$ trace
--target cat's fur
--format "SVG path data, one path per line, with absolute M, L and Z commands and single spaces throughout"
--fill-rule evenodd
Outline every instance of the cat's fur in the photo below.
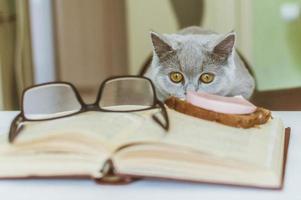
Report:
M 153 45 L 153 57 L 151 65 L 144 75 L 152 80 L 155 86 L 159 100 L 163 101 L 170 96 L 175 96 L 184 99 L 185 95 L 188 90 L 199 91 L 204 91 L 209 93 L 227 96 L 232 96 L 241 95 L 246 98 L 249 99 L 254 91 L 255 85 L 254 79 L 237 53 L 234 47 L 236 34 L 233 31 L 225 35 L 220 34 L 197 27 L 188 27 L 175 34 L 159 34 L 151 31 L 151 37 Z M 180 72 L 184 75 L 185 83 L 173 83 L 169 78 L 169 74 L 175 71 Z M 215 77 L 214 81 L 208 84 L 201 83 L 199 80 L 201 74 L 207 72 L 213 73 Z

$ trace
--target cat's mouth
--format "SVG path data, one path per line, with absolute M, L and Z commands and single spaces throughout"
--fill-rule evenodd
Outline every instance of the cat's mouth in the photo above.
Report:
M 184 101 L 185 99 L 186 101 L 186 96 L 184 97 L 179 97 L 179 99 Z
M 169 97 L 176 97 L 181 100 L 186 100 L 186 95 L 182 95 L 172 94 L 169 93 Z

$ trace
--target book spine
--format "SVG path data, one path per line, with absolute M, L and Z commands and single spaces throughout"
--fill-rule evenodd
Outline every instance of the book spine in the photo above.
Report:
M 115 173 L 115 169 L 113 161 L 110 159 L 108 159 L 104 164 L 101 170 L 101 174 L 103 174 L 104 175 L 100 178 L 95 179 L 96 182 L 100 184 L 127 184 L 134 181 L 134 180 L 132 177 L 128 176 L 119 176 Z

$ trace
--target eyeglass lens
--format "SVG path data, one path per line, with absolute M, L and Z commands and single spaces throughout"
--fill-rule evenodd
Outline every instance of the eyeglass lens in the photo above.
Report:
M 123 111 L 130 110 L 139 110 L 149 108 L 154 105 L 154 92 L 151 83 L 147 79 L 127 77 L 125 78 L 120 78 L 111 80 L 106 82 L 103 88 L 100 101 L 99 102 L 99 107 L 106 110 L 116 110 L 114 111 L 123 110 Z
M 32 88 L 26 91 L 23 98 L 23 109 L 24 115 L 27 119 L 34 120 L 46 119 L 64 116 L 80 111 L 81 105 L 77 98 L 75 93 L 71 86 L 67 84 L 57 83 L 59 84 L 50 84 L 44 85 L 37 87 Z

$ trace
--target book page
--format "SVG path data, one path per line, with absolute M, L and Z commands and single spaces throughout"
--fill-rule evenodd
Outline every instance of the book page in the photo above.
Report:
M 255 128 L 245 129 L 231 127 L 185 115 L 167 108 L 170 121 L 170 130 L 167 132 L 152 119 L 152 114 L 158 112 L 157 108 L 152 110 L 127 113 L 115 112 L 88 112 L 73 116 L 60 119 L 41 122 L 26 122 L 22 130 L 16 140 L 15 145 L 30 147 L 34 145 L 52 148 L 57 148 L 60 143 L 65 142 L 59 147 L 76 151 L 78 144 L 85 144 L 81 150 L 94 153 L 107 152 L 108 155 L 125 145 L 136 143 L 150 142 L 165 143 L 187 148 L 211 155 L 218 156 L 223 158 L 247 162 L 254 164 L 268 167 L 272 166 L 275 161 L 275 156 L 280 156 L 280 147 L 283 142 L 284 134 L 284 128 L 281 122 L 278 118 L 271 119 L 267 124 Z
M 113 151 L 118 147 L 124 144 L 133 142 L 157 140 L 162 137 L 164 130 L 159 126 L 153 122 L 152 113 L 157 112 L 155 108 L 154 110 L 131 112 L 99 112 L 91 111 L 68 117 L 59 119 L 35 122 L 25 122 L 19 134 L 14 143 L 14 145 L 32 145 L 35 143 L 47 143 L 57 141 L 56 142 L 77 140 L 82 143 L 84 142 L 94 144 L 94 146 L 101 146 L 109 151 Z
M 191 150 L 213 158 L 216 157 L 227 160 L 240 161 L 251 164 L 269 168 L 280 167 L 281 156 L 284 133 L 284 128 L 280 119 L 276 118 L 272 119 L 265 125 L 249 129 L 242 129 L 227 126 L 213 122 L 203 120 L 185 115 L 167 108 L 170 121 L 170 130 L 167 132 L 152 119 L 152 115 L 159 111 L 155 108 L 154 110 L 142 111 L 128 113 L 96 112 L 88 112 L 73 116 L 60 119 L 40 122 L 26 122 L 20 134 L 13 145 L 4 142 L 4 137 L 1 137 L 0 153 L 3 163 L 15 163 L 14 166 L 21 166 L 15 164 L 20 162 L 22 164 L 30 157 L 33 163 L 36 158 L 35 152 L 46 152 L 45 155 L 39 153 L 39 158 L 48 160 L 50 158 L 54 159 L 53 163 L 62 162 L 67 159 L 60 158 L 61 152 L 73 158 L 69 162 L 76 161 L 80 167 L 77 170 L 84 167 L 82 161 L 86 160 L 87 167 L 84 171 L 92 173 L 99 171 L 106 160 L 111 157 L 116 150 L 125 145 L 139 143 L 145 143 L 166 144 L 171 145 L 179 150 L 183 147 L 183 151 Z M 55 165 L 50 163 L 45 165 L 40 174 L 51 171 L 57 173 L 60 171 L 54 170 Z M 66 164 L 66 170 L 60 172 L 65 173 L 70 168 Z M 6 174 L 11 165 L 3 170 Z M 18 153 L 18 157 L 11 157 L 14 153 Z M 81 174 L 83 171 L 76 171 Z M 15 173 L 11 171 L 12 176 Z
M 280 118 L 273 118 L 266 124 L 253 128 L 245 129 L 226 126 L 216 122 L 212 122 L 185 115 L 173 110 L 168 109 L 170 124 L 170 130 L 155 141 L 145 141 L 145 143 L 134 144 L 122 149 L 115 154 L 113 158 L 116 170 L 118 173 L 131 175 L 168 178 L 186 180 L 227 183 L 242 185 L 251 185 L 263 187 L 280 187 L 283 162 L 284 128 Z M 151 134 L 152 129 L 144 129 L 142 135 L 147 133 Z M 139 137 L 138 133 L 131 136 L 132 138 Z
M 45 177 L 57 176 L 72 177 L 76 176 L 95 177 L 101 177 L 102 175 L 100 171 L 108 157 L 110 156 L 102 146 L 92 140 L 85 139 L 75 131 L 71 137 L 67 134 L 56 135 L 60 133 L 52 134 L 48 132 L 44 122 L 35 124 L 32 129 L 27 125 L 20 134 L 19 140 L 12 144 L 8 143 L 9 121 L 8 121 L 0 127 L 1 134 L 0 135 L 0 178 L 18 178 L 32 176 L 40 176 Z M 37 124 L 43 125 L 42 128 Z M 35 134 L 39 137 L 34 138 Z M 32 140 L 28 139 L 32 137 Z
M 261 163 L 265 162 L 270 163 L 269 161 L 265 161 L 273 151 L 276 145 L 282 144 L 284 134 L 284 128 L 278 117 L 271 120 L 266 124 L 258 127 L 246 129 L 231 127 L 189 116 L 167 108 L 170 121 L 170 130 L 167 132 L 152 119 L 152 114 L 158 112 L 157 108 L 152 110 L 132 112 L 87 112 L 73 116 L 59 119 L 40 122 L 26 122 L 22 129 L 14 144 L 29 144 L 43 142 L 55 141 L 55 137 L 59 141 L 65 140 L 66 141 L 78 140 L 82 143 L 91 143 L 91 147 L 100 150 L 100 147 L 111 152 L 123 145 L 140 142 L 155 142 L 175 144 L 181 146 L 192 148 L 199 151 L 223 157 L 226 156 L 233 159 L 241 160 L 245 160 L 249 162 Z
M 94 177 L 101 177 L 102 175 L 100 171 L 105 163 L 112 155 L 115 150 L 124 144 L 149 141 L 157 141 L 162 137 L 164 130 L 158 125 L 153 123 L 152 114 L 158 110 L 154 110 L 131 112 L 99 112 L 91 111 L 68 117 L 59 119 L 35 122 L 24 122 L 18 136 L 15 140 L 13 144 L 8 143 L 8 129 L 0 138 L 0 162 L 5 164 L 0 165 L 0 177 L 25 177 L 29 174 L 37 176 L 84 175 L 88 175 Z
M 198 118 L 188 116 L 173 110 L 168 110 L 170 117 L 170 125 L 171 129 L 169 134 L 163 139 L 163 143 L 173 144 L 190 148 L 211 155 L 213 155 L 239 161 L 248 162 L 253 164 L 268 167 L 273 167 L 275 160 L 279 161 L 279 158 L 275 158 L 275 156 L 281 157 L 281 148 L 283 144 L 284 136 L 284 126 L 279 118 L 274 118 L 265 124 L 257 127 L 246 129 L 227 126 L 217 123 L 198 119 Z

